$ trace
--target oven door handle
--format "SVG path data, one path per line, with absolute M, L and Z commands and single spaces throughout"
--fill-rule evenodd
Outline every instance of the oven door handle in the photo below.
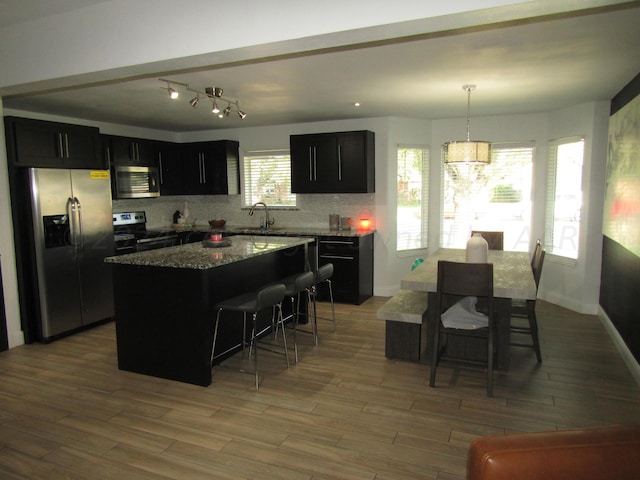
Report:
M 172 236 L 152 237 L 146 238 L 142 238 L 137 240 L 137 243 L 141 244 L 148 243 L 156 242 L 159 243 L 173 240 L 177 240 L 177 236 L 171 235 Z

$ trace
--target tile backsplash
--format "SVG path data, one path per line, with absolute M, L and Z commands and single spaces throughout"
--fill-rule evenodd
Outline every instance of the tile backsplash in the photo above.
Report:
M 152 228 L 171 226 L 174 211 L 183 211 L 186 201 L 192 218 L 197 218 L 196 226 L 207 226 L 210 219 L 225 219 L 230 226 L 259 226 L 264 213 L 262 208 L 252 216 L 248 216 L 249 208 L 242 206 L 242 197 L 238 195 L 230 196 L 165 196 L 149 199 L 113 200 L 113 212 L 145 210 L 147 217 L 147 225 Z M 276 220 L 275 225 L 288 227 L 295 226 L 318 228 L 329 228 L 329 214 L 337 214 L 341 217 L 351 217 L 354 222 L 363 217 L 375 218 L 374 194 L 298 194 L 298 207 L 293 210 L 270 207 L 270 217 Z

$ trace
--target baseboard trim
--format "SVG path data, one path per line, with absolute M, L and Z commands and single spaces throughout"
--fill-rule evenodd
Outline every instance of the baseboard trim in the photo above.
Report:
M 600 307 L 598 307 L 598 315 L 605 329 L 609 335 L 634 379 L 640 387 L 640 365 L 631 352 L 617 330 L 604 310 Z

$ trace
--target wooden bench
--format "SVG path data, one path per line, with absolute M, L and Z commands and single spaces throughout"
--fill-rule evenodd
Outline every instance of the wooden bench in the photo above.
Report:
M 377 312 L 377 318 L 386 320 L 385 347 L 385 356 L 389 358 L 419 362 L 421 355 L 422 336 L 426 333 L 427 293 L 401 289 L 397 294 L 387 301 Z M 425 327 L 424 332 L 422 326 L 424 322 Z

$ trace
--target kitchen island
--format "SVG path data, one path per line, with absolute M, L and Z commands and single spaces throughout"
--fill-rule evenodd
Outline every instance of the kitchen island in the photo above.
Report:
M 373 295 L 374 234 L 376 229 L 335 229 L 298 226 L 278 226 L 267 229 L 245 226 L 227 226 L 220 228 L 198 228 L 191 226 L 171 228 L 178 232 L 179 243 L 197 242 L 213 233 L 218 233 L 227 236 L 250 234 L 261 236 L 307 237 L 315 240 L 314 244 L 310 245 L 310 266 L 311 270 L 328 263 L 334 264 L 334 272 L 332 280 L 334 302 L 360 305 Z M 329 301 L 328 289 L 322 287 L 318 292 L 318 301 Z
M 104 260 L 113 267 L 114 294 L 118 360 L 119 369 L 205 386 L 211 383 L 211 353 L 216 303 L 245 292 L 253 291 L 266 284 L 307 269 L 307 245 L 312 240 L 307 238 L 239 235 L 227 238 L 222 245 L 196 243 L 113 257 Z M 225 321 L 236 312 L 223 312 L 216 349 L 216 356 L 230 356 L 241 348 L 242 322 Z M 270 323 L 270 311 L 258 320 Z

